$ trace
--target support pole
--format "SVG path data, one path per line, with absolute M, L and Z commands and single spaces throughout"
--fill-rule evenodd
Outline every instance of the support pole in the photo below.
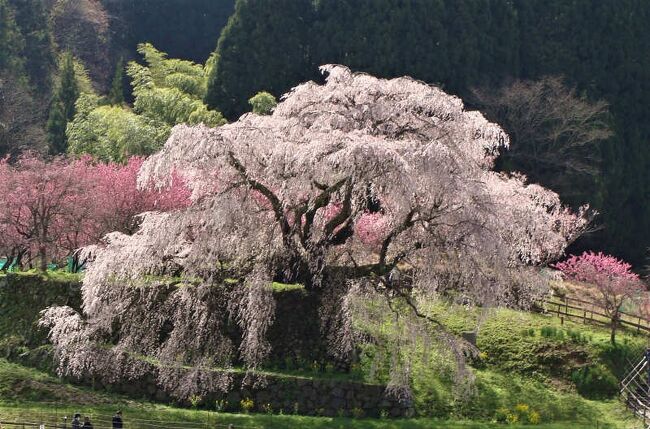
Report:
M 647 348 L 645 354 L 647 372 L 646 387 L 646 401 L 650 396 L 650 348 Z

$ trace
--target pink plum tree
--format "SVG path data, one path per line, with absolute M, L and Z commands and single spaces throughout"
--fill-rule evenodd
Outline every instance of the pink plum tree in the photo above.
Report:
M 0 254 L 11 259 L 26 256 L 38 259 L 38 268 L 44 270 L 50 261 L 59 260 L 79 248 L 99 241 L 104 234 L 113 231 L 132 233 L 136 229 L 140 213 L 155 210 L 165 211 L 187 206 L 189 202 L 189 191 L 177 175 L 173 175 L 169 185 L 163 189 L 156 189 L 152 184 L 139 188 L 137 182 L 137 172 L 144 160 L 140 158 L 131 158 L 127 164 L 94 164 L 89 157 L 71 161 L 56 157 L 49 163 L 32 154 L 27 154 L 12 165 L 5 159 L 0 162 L 0 182 L 4 185 L 3 203 L 0 207 L 0 223 L 3 233 L 0 239 Z
M 6 159 L 0 163 L 0 179 L 5 189 L 3 194 L 4 200 L 0 210 L 0 222 L 6 241 L 5 246 L 11 250 L 4 252 L 11 256 L 27 253 L 38 258 L 38 268 L 44 271 L 52 258 L 57 258 L 65 251 L 62 242 L 66 241 L 78 244 L 87 244 L 84 238 L 88 232 L 88 224 L 82 221 L 90 216 L 89 208 L 92 196 L 85 191 L 84 178 L 88 176 L 89 165 L 81 161 L 69 163 L 61 158 L 57 158 L 48 163 L 32 155 L 28 155 L 19 159 L 15 165 L 10 165 Z
M 566 278 L 576 281 L 583 282 L 589 286 L 586 292 L 590 300 L 602 308 L 611 321 L 611 333 L 610 338 L 613 345 L 619 324 L 621 308 L 626 300 L 639 297 L 646 288 L 637 274 L 632 271 L 631 265 L 610 255 L 606 255 L 602 253 L 585 252 L 579 256 L 573 255 L 566 260 L 555 264 L 556 268 L 560 270 Z
M 190 202 L 190 193 L 183 180 L 178 175 L 174 173 L 168 186 L 159 189 L 152 183 L 145 183 L 139 187 L 137 181 L 138 171 L 144 161 L 143 157 L 134 156 L 129 159 L 126 164 L 112 163 L 104 164 L 99 162 L 92 170 L 95 196 L 94 216 L 99 223 L 96 235 L 96 241 L 108 232 L 116 231 L 131 234 L 137 230 L 139 223 L 139 214 L 151 211 L 159 211 L 163 212 L 187 206 Z
M 79 375 L 93 369 L 119 377 L 135 376 L 139 363 L 128 357 L 141 353 L 172 365 L 227 366 L 240 359 L 252 370 L 264 360 L 270 348 L 264 336 L 274 317 L 274 301 L 268 285 L 273 281 L 299 282 L 320 300 L 321 331 L 332 357 L 346 360 L 363 337 L 353 319 L 392 316 L 408 320 L 397 344 L 414 343 L 431 336 L 453 345 L 452 336 L 427 309 L 429 303 L 440 298 L 481 306 L 525 306 L 546 291 L 546 283 L 536 268 L 558 258 L 590 221 L 586 207 L 575 213 L 564 207 L 556 194 L 539 186 L 527 184 L 524 176 L 499 174 L 492 170 L 500 149 L 508 146 L 508 135 L 477 112 L 465 111 L 462 101 L 436 88 L 408 78 L 382 80 L 338 66 L 323 66 L 328 79 L 323 86 L 310 82 L 295 87 L 269 115 L 246 114 L 234 123 L 214 129 L 203 126 L 176 126 L 162 151 L 146 160 L 140 169 L 139 182 L 168 185 L 176 172 L 186 178 L 194 203 L 174 213 L 146 213 L 138 231 L 131 236 L 114 234 L 98 252 L 84 279 L 84 313 L 69 327 L 70 309 L 54 308 L 44 314 L 43 323 L 50 326 L 63 373 Z M 208 388 L 194 371 L 186 376 L 164 370 L 158 379 L 177 394 L 199 394 Z M 135 279 L 181 273 L 186 276 L 185 287 L 173 287 L 163 282 L 144 289 L 130 287 Z M 408 381 L 408 363 L 398 359 L 390 385 L 399 392 Z M 223 332 L 228 319 L 238 322 L 242 335 L 238 346 Z M 92 344 L 106 342 L 106 335 L 119 340 L 110 352 L 92 353 Z M 376 301 L 382 315 L 366 312 L 369 300 Z M 402 271 L 408 271 L 409 282 L 393 281 Z M 227 385 L 226 374 L 218 386 Z M 112 309 L 126 309 L 118 315 Z

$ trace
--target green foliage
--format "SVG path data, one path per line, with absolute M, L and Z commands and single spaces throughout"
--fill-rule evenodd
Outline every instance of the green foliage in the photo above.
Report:
M 203 400 L 203 398 L 199 395 L 192 395 L 189 397 L 189 401 L 193 409 L 197 409 Z
M 75 104 L 80 92 L 75 69 L 74 58 L 70 52 L 62 54 L 61 60 L 59 82 L 55 97 L 62 105 L 64 115 L 67 121 L 71 121 L 73 119 L 75 112 Z
M 281 94 L 297 83 L 304 80 L 305 76 L 313 76 L 315 71 L 309 57 L 309 46 L 313 31 L 311 26 L 315 10 L 311 0 L 278 0 L 271 2 L 263 0 L 237 0 L 235 7 L 235 11 L 224 28 L 218 42 L 216 61 L 208 78 L 208 89 L 205 99 L 208 105 L 221 111 L 227 118 L 233 118 L 248 110 L 247 100 L 260 91 L 265 90 L 275 94 Z
M 84 396 L 83 412 L 93 416 L 97 419 L 110 419 L 115 410 L 115 404 L 120 404 L 125 420 L 131 429 L 148 429 L 152 420 L 166 426 L 176 427 L 183 426 L 210 426 L 227 427 L 232 424 L 234 428 L 245 427 L 255 427 L 267 429 L 429 429 L 495 429 L 504 428 L 502 424 L 485 421 L 445 420 L 425 418 L 397 419 L 359 419 L 340 417 L 317 417 L 294 415 L 242 414 L 221 413 L 217 415 L 209 411 L 174 408 L 170 406 L 133 401 L 128 401 L 116 396 L 106 396 L 114 401 L 112 405 L 106 404 L 105 399 L 93 403 L 90 398 L 97 398 L 97 394 L 85 390 L 78 392 Z M 55 410 L 50 404 L 24 403 L 0 404 L 3 420 L 24 422 L 25 417 L 36 416 L 51 416 L 57 419 L 62 415 L 71 415 L 80 409 L 74 402 L 59 403 Z M 616 415 L 610 418 L 587 421 L 572 420 L 555 423 L 543 423 L 537 427 L 541 429 L 592 429 L 596 427 L 600 429 L 611 429 L 625 427 L 625 417 Z M 527 423 L 508 426 L 511 428 L 523 429 L 529 427 Z M 602 406 L 603 412 L 616 412 L 611 405 Z
M 0 0 L 0 70 L 22 70 L 23 64 L 23 59 L 19 56 L 24 46 L 24 40 L 15 21 L 15 12 L 7 0 Z
M 516 359 L 516 355 L 484 356 L 491 363 L 488 368 L 473 371 L 476 378 L 476 393 L 462 400 L 455 396 L 454 362 L 447 356 L 438 352 L 436 347 L 421 347 L 410 354 L 415 392 L 415 405 L 419 414 L 444 418 L 452 416 L 474 420 L 467 423 L 426 418 L 397 420 L 363 419 L 364 424 L 379 428 L 477 427 L 496 428 L 490 424 L 480 422 L 498 418 L 499 413 L 517 417 L 517 424 L 511 427 L 521 427 L 541 421 L 541 427 L 559 429 L 571 422 L 571 426 L 577 428 L 604 427 L 614 427 L 625 418 L 618 403 L 589 401 L 576 394 L 550 388 L 546 381 L 523 376 L 519 371 L 501 371 L 502 367 L 517 368 L 493 362 L 508 359 Z M 53 272 L 44 277 L 34 273 L 23 273 L 0 276 L 0 283 L 9 277 L 13 283 L 0 289 L 0 293 L 20 293 L 22 299 L 18 300 L 7 294 L 0 296 L 0 302 L 7 306 L 0 309 L 0 333 L 6 345 L 12 335 L 20 338 L 12 343 L 17 347 L 27 344 L 21 332 L 26 332 L 36 319 L 41 308 L 54 302 L 59 287 L 65 288 L 65 282 L 79 281 L 79 276 Z M 544 326 L 554 326 L 557 332 L 562 329 L 594 333 L 589 345 L 595 353 L 608 352 L 613 360 L 620 358 L 625 341 L 615 350 L 607 343 L 607 332 L 587 326 L 559 327 L 552 323 L 555 319 L 531 314 L 500 311 L 488 316 L 479 335 L 480 348 L 486 348 L 485 341 L 516 340 L 520 336 L 539 342 L 571 342 L 571 334 L 565 334 L 563 339 L 524 335 L 521 330 L 536 329 L 539 333 Z M 0 361 L 0 393 L 4 397 L 20 401 L 30 400 L 50 402 L 52 397 L 69 404 L 80 401 L 73 394 L 79 395 L 91 402 L 114 404 L 122 399 L 96 394 L 87 394 L 81 389 L 70 387 L 40 373 Z M 361 428 L 359 420 L 340 418 L 318 419 L 298 416 L 290 417 L 253 414 L 248 417 L 220 413 L 219 421 L 236 424 L 260 425 L 271 428 L 292 427 L 332 427 Z M 372 344 L 363 353 L 385 353 L 378 366 L 369 364 L 377 359 L 365 359 L 362 355 L 360 364 L 366 380 L 386 382 L 391 358 L 389 353 Z M 475 315 L 466 311 L 450 307 L 438 311 L 448 315 L 446 322 L 461 330 L 476 322 Z M 177 416 L 184 412 L 185 418 L 198 418 L 200 411 L 167 410 Z M 390 323 L 380 328 L 380 332 L 390 333 L 392 328 Z M 2 386 L 14 386 L 6 397 Z M 622 337 L 632 343 L 634 338 L 622 333 Z M 15 320 L 27 321 L 19 329 Z M 13 413 L 2 408 L 3 417 Z M 590 385 L 594 391 L 599 387 L 592 381 Z M 146 412 L 138 411 L 139 417 L 143 419 Z M 194 401 L 198 409 L 200 403 L 197 396 Z M 513 326 L 502 333 L 504 326 Z M 151 411 L 160 416 L 161 410 Z M 130 406 L 141 406 L 131 401 Z M 256 408 L 254 402 L 248 410 Z M 264 403 L 259 407 L 264 412 Z
M 59 81 L 50 110 L 47 127 L 50 148 L 50 152 L 56 154 L 65 153 L 67 149 L 67 140 L 65 132 L 68 123 L 74 118 L 75 112 L 75 104 L 80 93 L 79 86 L 76 75 L 74 59 L 71 53 L 66 53 L 61 56 L 60 64 Z
M 45 4 L 42 0 L 8 0 L 14 6 L 16 23 L 20 30 L 24 43 L 21 54 L 24 61 L 24 67 L 30 83 L 39 93 L 44 94 L 50 89 L 51 75 L 55 65 L 55 53 L 48 20 L 48 16 Z M 0 47 L 5 46 L 0 39 Z
M 135 102 L 132 110 L 118 102 L 121 95 L 121 66 L 117 68 L 113 86 L 107 100 L 114 106 L 104 105 L 98 97 L 91 93 L 82 94 L 77 104 L 78 114 L 66 130 L 69 141 L 69 152 L 76 155 L 88 154 L 105 161 L 125 162 L 131 155 L 150 155 L 161 147 L 169 135 L 172 126 L 181 123 L 196 124 L 203 123 L 209 126 L 223 125 L 225 121 L 219 112 L 207 109 L 201 100 L 205 92 L 206 82 L 203 66 L 187 61 L 167 58 L 165 53 L 159 51 L 149 44 L 140 44 L 138 49 L 145 61 L 145 66 L 132 62 L 127 66 L 127 74 L 131 78 Z
M 124 91 L 123 87 L 124 73 L 124 63 L 122 58 L 120 58 L 116 65 L 114 76 L 112 80 L 111 87 L 108 96 L 108 102 L 112 105 L 116 105 L 121 106 L 124 102 Z
M 90 94 L 82 94 L 77 102 L 78 113 L 74 121 L 70 123 L 67 129 L 68 147 L 68 152 L 75 155 L 90 154 L 99 159 L 106 162 L 125 162 L 131 155 L 147 155 L 153 153 L 162 146 L 169 133 L 169 127 L 132 112 L 128 109 L 116 106 L 101 106 L 97 97 Z
M 61 273 L 49 273 L 45 276 L 32 272 L 12 273 L 0 276 L 0 348 L 4 349 L 5 355 L 11 354 L 20 346 L 34 347 L 42 344 L 45 338 L 45 332 L 37 328 L 36 324 L 40 316 L 39 312 L 51 305 L 69 305 L 76 308 L 80 306 L 81 298 L 79 294 L 80 282 L 79 276 Z M 14 345 L 9 348 L 5 341 L 9 342 Z
M 245 398 L 240 401 L 240 406 L 241 410 L 245 413 L 248 413 L 253 409 L 254 405 L 254 401 L 249 398 Z
M 271 286 L 273 293 L 281 293 L 299 291 L 306 292 L 304 285 L 300 284 L 289 284 L 277 282 L 272 282 Z
M 61 403 L 109 404 L 114 399 L 94 392 L 86 388 L 81 388 L 62 382 L 57 378 L 42 372 L 29 368 L 8 362 L 0 357 L 0 395 L 5 403 L 12 401 L 47 402 L 55 401 Z
M 147 68 L 134 62 L 130 63 L 127 69 L 127 74 L 132 78 L 133 92 L 135 97 L 134 110 L 138 113 L 171 126 L 180 123 L 196 124 L 201 123 L 214 127 L 225 123 L 221 113 L 213 110 L 209 110 L 202 101 L 206 86 L 204 71 L 202 66 L 186 61 L 174 59 L 166 59 L 165 54 L 158 51 L 150 45 L 144 44 L 138 46 L 147 63 Z
M 578 391 L 583 397 L 600 399 L 605 398 L 613 398 L 618 392 L 619 386 L 616 378 L 611 371 L 601 364 L 587 366 L 576 370 L 572 375 L 572 379 L 575 384 Z
M 79 91 L 79 94 L 83 93 L 94 94 L 95 92 L 92 82 L 84 65 L 79 59 L 73 58 L 73 62 L 74 74 Z
M 252 108 L 253 113 L 261 115 L 267 115 L 271 114 L 273 109 L 277 106 L 277 101 L 273 95 L 265 91 L 262 91 L 257 93 L 254 97 L 250 98 L 248 101 Z
M 65 116 L 63 104 L 56 98 L 51 105 L 47 124 L 48 140 L 50 147 L 50 151 L 53 153 L 61 153 L 61 151 L 65 149 L 66 143 L 66 133 L 67 121 Z

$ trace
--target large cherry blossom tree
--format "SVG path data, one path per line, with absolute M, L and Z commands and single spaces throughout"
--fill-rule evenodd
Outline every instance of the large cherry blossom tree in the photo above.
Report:
M 364 314 L 364 302 L 382 301 L 390 315 L 412 318 L 417 334 L 410 337 L 417 342 L 427 335 L 448 340 L 451 336 L 427 310 L 427 304 L 440 298 L 481 306 L 526 305 L 547 289 L 536 268 L 558 258 L 590 221 L 585 207 L 575 214 L 563 207 L 557 195 L 516 175 L 499 174 L 491 170 L 500 149 L 508 146 L 508 135 L 477 112 L 464 110 L 462 100 L 410 78 L 383 80 L 339 66 L 323 66 L 327 79 L 324 85 L 308 82 L 293 89 L 268 117 L 247 113 L 234 123 L 214 129 L 203 126 L 176 126 L 163 149 L 144 163 L 139 176 L 141 183 L 167 184 L 176 171 L 185 177 L 192 192 L 192 204 L 178 213 L 148 213 L 134 235 L 111 234 L 84 278 L 82 315 L 65 308 L 51 308 L 42 321 L 50 327 L 63 372 L 77 374 L 97 370 L 115 377 L 136 376 L 140 367 L 131 356 L 146 355 L 163 362 L 159 380 L 182 396 L 212 388 L 193 371 L 183 379 L 171 377 L 173 364 L 202 368 L 228 365 L 240 360 L 251 369 L 262 363 L 270 348 L 264 336 L 274 317 L 274 303 L 269 287 L 270 281 L 297 282 L 320 297 L 322 333 L 334 358 L 347 359 L 361 338 L 353 319 Z M 234 341 L 223 332 L 230 320 L 240 325 L 241 341 Z M 391 385 L 402 386 L 409 378 L 396 369 Z M 106 342 L 112 338 L 112 351 L 94 352 L 94 344 Z M 152 281 L 172 274 L 181 280 Z M 228 380 L 221 379 L 217 386 L 226 388 Z M 148 287 L 132 287 L 145 279 Z

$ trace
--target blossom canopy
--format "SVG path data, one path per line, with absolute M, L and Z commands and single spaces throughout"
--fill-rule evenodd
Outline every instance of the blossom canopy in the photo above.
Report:
M 263 335 L 273 320 L 273 300 L 268 287 L 271 281 L 298 282 L 320 297 L 323 336 L 330 342 L 330 353 L 341 358 L 349 354 L 358 338 L 352 323 L 355 297 L 371 296 L 403 301 L 418 315 L 429 319 L 421 303 L 442 297 L 480 305 L 525 305 L 546 289 L 535 267 L 557 259 L 590 221 L 585 207 L 576 214 L 563 206 L 556 194 L 517 175 L 505 175 L 492 170 L 500 149 L 508 146 L 508 135 L 477 112 L 465 110 L 461 99 L 411 78 L 381 79 L 330 64 L 321 68 L 328 76 L 324 84 L 302 83 L 285 96 L 270 115 L 244 114 L 238 121 L 217 128 L 177 125 L 162 150 L 145 161 L 138 176 L 141 183 L 167 184 L 174 174 L 181 174 L 192 193 L 192 204 L 175 212 L 145 214 L 140 230 L 132 235 L 113 235 L 86 273 L 84 284 L 84 311 L 90 322 L 86 337 L 101 342 L 101 334 L 120 338 L 115 349 L 151 355 L 158 359 L 196 365 L 240 359 L 250 367 L 258 365 L 270 350 Z M 132 280 L 149 276 L 181 275 L 192 279 L 192 286 L 151 293 L 151 299 L 163 300 L 175 311 L 136 310 L 133 306 Z M 224 332 L 224 318 L 236 320 L 242 330 L 238 358 Z M 115 305 L 138 314 L 132 323 L 124 317 L 115 324 Z M 77 352 L 70 367 L 89 368 Z M 179 309 L 191 303 L 192 319 Z M 224 286 L 224 279 L 238 279 L 238 286 Z M 409 281 L 395 282 L 401 271 Z M 60 340 L 60 353 L 71 344 Z M 160 336 L 163 325 L 173 330 Z

